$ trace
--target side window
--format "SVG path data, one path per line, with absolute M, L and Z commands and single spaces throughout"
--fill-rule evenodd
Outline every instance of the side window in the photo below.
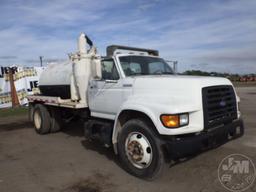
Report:
M 102 64 L 102 79 L 105 80 L 117 80 L 119 79 L 119 75 L 114 62 L 112 59 L 107 59 L 109 60 L 103 60 L 101 66 Z

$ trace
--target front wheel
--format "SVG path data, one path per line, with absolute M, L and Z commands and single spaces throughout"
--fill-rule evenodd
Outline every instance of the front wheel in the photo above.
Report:
M 148 124 L 143 120 L 139 119 L 133 119 L 126 122 L 123 126 L 118 138 L 118 152 L 122 163 L 124 168 L 130 173 L 138 177 L 151 180 L 157 177 L 161 172 L 165 164 L 164 156 L 163 151 L 161 148 L 161 143 L 153 129 L 153 127 Z

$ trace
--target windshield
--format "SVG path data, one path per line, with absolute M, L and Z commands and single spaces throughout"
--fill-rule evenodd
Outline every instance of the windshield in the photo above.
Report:
M 172 68 L 162 59 L 161 58 L 157 58 L 144 56 L 121 56 L 123 57 L 119 57 L 119 60 L 124 72 L 126 76 L 143 75 L 150 75 L 169 74 L 173 74 Z

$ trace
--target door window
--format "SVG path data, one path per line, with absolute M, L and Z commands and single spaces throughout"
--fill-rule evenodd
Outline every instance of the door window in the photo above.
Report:
M 119 79 L 119 75 L 117 69 L 113 60 L 114 59 L 109 59 L 107 60 L 103 60 L 102 63 L 102 79 L 105 80 L 117 80 Z
M 134 63 L 122 62 L 121 65 L 122 63 L 122 67 L 126 75 L 128 76 L 136 74 L 140 74 L 142 72 L 141 67 L 142 66 L 138 63 Z

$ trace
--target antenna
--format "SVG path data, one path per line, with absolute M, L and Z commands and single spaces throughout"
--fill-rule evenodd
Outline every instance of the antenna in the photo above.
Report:
M 43 64 L 43 56 L 39 56 L 40 61 L 40 65 L 42 68 Z

